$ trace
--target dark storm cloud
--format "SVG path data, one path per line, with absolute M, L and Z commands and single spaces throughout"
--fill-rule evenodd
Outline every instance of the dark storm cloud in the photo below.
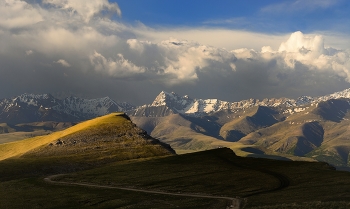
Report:
M 126 101 L 136 104 L 150 103 L 161 90 L 174 91 L 182 95 L 188 94 L 192 97 L 203 98 L 217 98 L 222 100 L 233 101 L 250 98 L 281 97 L 295 97 L 303 95 L 319 95 L 333 92 L 349 87 L 350 73 L 349 50 L 337 50 L 323 47 L 323 37 L 315 35 L 305 35 L 300 32 L 294 33 L 282 43 L 277 51 L 265 46 L 261 51 L 246 49 L 229 50 L 196 42 L 169 38 L 164 40 L 150 41 L 152 34 L 157 34 L 144 26 L 136 27 L 127 26 L 109 19 L 97 17 L 100 12 L 98 4 L 103 4 L 108 9 L 109 2 L 103 0 L 90 2 L 92 7 L 87 10 L 77 1 L 50 0 L 46 2 L 9 0 L 0 4 L 0 77 L 0 98 L 8 97 L 26 93 L 54 93 L 62 95 L 71 94 L 91 98 L 108 96 L 119 101 Z M 111 5 L 111 10 L 116 12 L 116 5 Z M 43 6 L 45 2 L 55 6 Z

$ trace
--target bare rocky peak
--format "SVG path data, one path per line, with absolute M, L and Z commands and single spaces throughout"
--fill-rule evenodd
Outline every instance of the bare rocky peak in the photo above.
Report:
M 177 94 L 173 92 L 169 93 L 162 91 L 155 99 L 151 105 L 150 106 L 154 107 L 163 106 L 165 105 L 166 106 L 174 108 L 176 110 L 181 110 L 192 103 L 193 103 L 193 100 L 186 95 L 186 96 L 181 97 Z
M 49 94 L 23 94 L 19 96 L 7 99 L 0 100 L 0 121 L 3 122 L 13 123 L 45 121 L 51 120 L 54 121 L 80 121 L 104 115 L 113 112 L 120 111 L 124 112 L 134 108 L 135 107 L 125 102 L 122 103 L 118 103 L 108 97 L 96 99 L 84 99 L 76 97 L 68 97 L 64 99 L 58 99 Z
M 250 99 L 234 102 L 223 101 L 218 99 L 191 99 L 188 95 L 180 96 L 173 92 L 170 93 L 163 91 L 155 98 L 151 105 L 145 105 L 137 108 L 133 113 L 136 115 L 137 109 L 146 109 L 152 107 L 152 111 L 156 112 L 155 108 L 158 107 L 164 106 L 169 109 L 174 113 L 191 114 L 211 113 L 223 110 L 233 110 L 253 107 L 256 106 L 281 107 L 298 107 L 303 105 L 307 105 L 313 103 L 317 103 L 331 99 L 346 98 L 350 98 L 350 89 L 345 89 L 345 90 L 328 95 L 319 97 L 301 96 L 296 99 L 284 98 L 266 98 L 261 100 L 257 99 Z M 142 111 L 144 116 L 145 111 Z M 158 113 L 156 115 L 160 116 Z
M 49 94 L 23 94 L 19 96 L 7 99 L 0 100 L 0 122 L 29 122 L 53 120 L 58 121 L 80 121 L 103 115 L 117 111 L 127 112 L 129 115 L 147 117 L 159 117 L 176 113 L 196 115 L 201 115 L 225 110 L 234 111 L 241 109 L 259 106 L 292 108 L 333 99 L 346 98 L 350 98 L 350 88 L 345 90 L 324 96 L 318 97 L 302 96 L 296 99 L 282 98 L 250 99 L 234 102 L 224 101 L 217 99 L 192 99 L 187 95 L 181 96 L 173 92 L 170 93 L 163 91 L 156 97 L 152 104 L 140 106 L 136 108 L 131 104 L 124 102 L 120 103 L 116 102 L 110 98 L 106 97 L 95 99 L 85 99 L 77 97 L 68 97 L 64 99 L 59 99 Z

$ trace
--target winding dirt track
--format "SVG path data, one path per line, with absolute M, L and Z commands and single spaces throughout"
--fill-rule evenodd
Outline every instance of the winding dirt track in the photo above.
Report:
M 280 183 L 279 186 L 268 190 L 255 192 L 244 196 L 235 198 L 222 196 L 204 195 L 197 194 L 181 193 L 176 193 L 156 191 L 151 190 L 139 189 L 123 187 L 112 186 L 92 184 L 86 183 L 79 183 L 60 181 L 56 181 L 52 180 L 53 178 L 65 175 L 67 174 L 62 174 L 52 175 L 45 178 L 44 177 L 44 181 L 50 183 L 54 184 L 73 185 L 89 187 L 98 188 L 114 189 L 130 191 L 146 193 L 155 194 L 188 197 L 204 198 L 217 199 L 223 199 L 229 201 L 230 205 L 226 208 L 233 209 L 240 209 L 243 205 L 242 198 L 246 198 L 252 196 L 260 194 L 272 192 L 276 191 L 281 190 L 289 186 L 290 182 L 287 177 L 279 173 L 259 168 L 251 168 L 247 166 L 240 165 L 228 159 L 222 159 L 233 165 L 246 169 L 254 170 L 263 173 L 270 175 L 277 179 Z
M 238 198 L 235 198 L 222 196 L 202 195 L 198 194 L 180 193 L 176 193 L 166 192 L 147 190 L 141 189 L 137 189 L 124 187 L 110 186 L 93 184 L 85 183 L 78 183 L 61 181 L 57 181 L 51 180 L 57 177 L 62 176 L 67 174 L 59 174 L 55 175 L 52 175 L 45 178 L 44 177 L 44 181 L 50 183 L 54 184 L 73 185 L 89 187 L 98 188 L 114 189 L 130 191 L 147 193 L 156 194 L 166 195 L 177 196 L 190 197 L 203 198 L 218 199 L 222 199 L 227 200 L 231 203 L 237 203 L 242 201 Z M 233 209 L 239 209 L 240 207 L 238 203 L 237 207 L 234 206 L 237 204 L 233 204 L 229 207 Z

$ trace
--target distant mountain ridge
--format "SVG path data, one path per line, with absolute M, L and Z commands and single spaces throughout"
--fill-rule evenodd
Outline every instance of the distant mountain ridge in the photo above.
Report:
M 134 106 L 126 102 L 118 103 L 108 97 L 96 99 L 84 99 L 76 97 L 68 97 L 62 100 L 56 98 L 49 94 L 42 94 L 38 95 L 34 94 L 22 94 L 22 95 L 8 99 L 4 99 L 0 100 L 0 122 L 3 122 L 13 124 L 33 122 L 44 121 L 80 121 L 90 119 L 99 116 L 105 115 L 109 113 L 118 111 L 125 112 L 134 108 Z
M 201 116 L 225 110 L 234 112 L 239 110 L 258 106 L 277 107 L 286 107 L 285 111 L 296 112 L 303 110 L 296 107 L 304 105 L 317 103 L 331 99 L 346 98 L 350 98 L 350 88 L 339 92 L 319 97 L 302 96 L 296 99 L 282 98 L 277 99 L 273 98 L 267 99 L 249 99 L 236 102 L 230 102 L 217 99 L 195 99 L 191 98 L 187 95 L 181 96 L 173 92 L 170 93 L 163 91 L 159 94 L 151 104 L 147 104 L 137 107 L 126 102 L 117 102 L 108 97 L 93 99 L 85 99 L 71 96 L 64 99 L 60 99 L 56 98 L 50 94 L 24 94 L 11 98 L 0 100 L 0 123 L 5 123 L 14 124 L 43 121 L 72 122 L 85 120 L 117 111 L 126 112 L 129 116 L 148 117 L 161 117 L 177 113 L 197 116 Z
M 151 136 L 171 145 L 176 151 L 185 152 L 196 151 L 224 147 L 229 147 L 244 156 L 253 155 L 260 157 L 279 157 L 297 160 L 313 160 L 324 161 L 338 167 L 350 166 L 350 128 L 350 88 L 324 96 L 317 97 L 303 96 L 296 99 L 283 98 L 277 99 L 250 99 L 237 102 L 230 102 L 213 99 L 193 99 L 187 96 L 182 97 L 174 93 L 161 92 L 151 104 L 142 106 L 128 112 L 132 120 L 140 127 L 147 131 Z
M 30 94 L 25 94 L 9 99 L 0 100 L 0 123 L 8 123 L 3 125 L 4 133 L 11 126 L 6 124 L 14 124 L 41 121 L 73 122 L 85 120 L 112 112 L 121 111 L 126 113 L 136 125 L 146 131 L 153 137 L 171 145 L 175 150 L 184 152 L 204 150 L 220 147 L 229 147 L 238 153 L 255 154 L 261 156 L 278 156 L 283 158 L 317 160 L 327 162 L 337 166 L 350 166 L 350 128 L 350 88 L 324 96 L 318 97 L 303 96 L 296 99 L 281 98 L 277 99 L 250 99 L 237 102 L 229 102 L 216 99 L 193 99 L 188 96 L 180 96 L 173 92 L 169 93 L 162 91 L 151 104 L 136 107 L 127 103 L 118 103 L 107 97 L 91 100 L 74 97 L 69 97 L 65 99 L 58 99 L 49 94 L 38 95 Z
M 128 114 L 132 116 L 155 117 L 160 117 L 176 113 L 184 114 L 201 115 L 226 110 L 236 111 L 236 110 L 258 106 L 277 107 L 297 107 L 309 104 L 313 104 L 332 99 L 345 98 L 350 98 L 350 88 L 342 91 L 327 95 L 318 97 L 302 96 L 295 99 L 283 98 L 257 99 L 251 99 L 234 102 L 223 101 L 218 99 L 193 99 L 186 95 L 182 97 L 173 92 L 170 93 L 163 91 L 156 97 L 152 104 L 140 106 L 128 112 Z

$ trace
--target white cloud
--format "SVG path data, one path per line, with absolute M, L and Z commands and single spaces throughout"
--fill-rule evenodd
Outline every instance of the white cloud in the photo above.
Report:
M 115 60 L 111 59 L 106 59 L 104 56 L 97 52 L 94 52 L 94 54 L 90 55 L 90 61 L 96 71 L 108 74 L 109 75 L 118 78 L 128 77 L 145 72 L 145 68 L 137 66 L 128 60 L 124 58 L 125 57 L 121 54 L 117 54 L 117 58 Z
M 4 0 L 0 1 L 0 15 L 1 13 L 0 22 L 0 27 L 11 28 L 18 28 L 32 25 L 39 22 L 43 21 L 43 17 L 40 13 L 40 9 L 36 8 L 29 4 L 24 1 L 16 0 Z
M 292 52 L 297 53 L 306 54 L 310 52 L 317 56 L 324 53 L 324 41 L 322 36 L 318 35 L 304 35 L 302 32 L 298 31 L 293 33 L 292 33 L 288 40 L 285 42 L 281 43 L 281 44 L 278 50 L 280 52 L 286 51 L 287 52 Z
M 66 61 L 62 59 L 57 60 L 59 61 L 53 62 L 61 65 L 62 65 L 62 66 L 67 68 L 72 66 Z
M 280 56 L 284 58 L 285 64 L 291 68 L 295 68 L 295 64 L 298 62 L 310 67 L 310 69 L 326 70 L 335 72 L 339 75 L 343 77 L 348 81 L 350 81 L 350 55 L 347 51 L 341 50 L 337 50 L 330 48 L 324 48 L 324 42 L 323 37 L 319 35 L 305 35 L 299 31 L 292 34 L 288 40 L 280 45 L 278 52 Z
M 117 3 L 109 3 L 108 0 L 43 0 L 44 3 L 54 5 L 59 8 L 70 11 L 74 13 L 74 12 L 78 13 L 82 17 L 85 22 L 89 22 L 93 16 L 94 16 L 101 13 L 102 11 L 106 11 L 115 13 L 121 16 L 121 11 Z
M 138 51 L 140 53 L 141 53 L 145 50 L 144 49 L 142 42 L 141 42 L 136 39 L 129 39 L 128 38 L 127 43 L 131 49 Z
M 256 51 L 252 49 L 242 48 L 240 49 L 232 50 L 231 52 L 239 59 L 243 59 L 248 60 L 255 59 L 259 56 Z
M 183 82 L 190 82 L 198 79 L 198 72 L 201 71 L 215 70 L 215 66 L 219 64 L 227 70 L 235 70 L 234 62 L 236 58 L 234 54 L 226 50 L 199 44 L 195 42 L 184 41 L 180 41 L 174 38 L 170 38 L 159 43 L 156 43 L 141 41 L 135 39 L 126 41 L 129 45 L 130 49 L 138 51 L 142 50 L 144 52 L 142 56 L 147 58 L 142 64 L 146 65 L 151 61 L 155 61 L 153 67 L 158 76 L 167 76 L 170 80 L 164 81 L 168 84 L 177 84 Z M 157 60 L 147 59 L 149 55 L 157 57 Z

